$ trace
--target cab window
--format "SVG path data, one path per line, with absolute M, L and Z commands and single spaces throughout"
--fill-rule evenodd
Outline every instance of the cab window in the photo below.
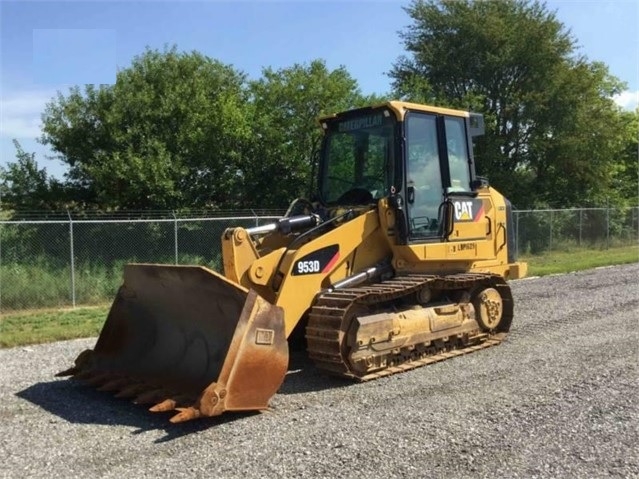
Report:
M 328 122 L 322 152 L 322 173 L 320 187 L 323 200 L 328 204 L 348 202 L 358 194 L 363 195 L 359 200 L 365 202 L 376 200 L 388 194 L 393 180 L 395 119 L 392 115 L 385 115 L 383 110 Z
M 412 112 L 406 116 L 406 127 L 407 153 L 406 172 L 407 190 L 406 194 L 410 233 L 414 237 L 435 236 L 439 234 L 439 221 L 438 217 L 439 207 L 443 199 L 438 143 L 436 117 L 432 115 Z
M 450 186 L 447 192 L 461 192 L 470 191 L 470 180 L 469 159 L 467 147 L 467 137 L 465 127 L 465 122 L 463 118 L 458 118 L 446 117 L 445 122 L 446 138 L 450 178 Z

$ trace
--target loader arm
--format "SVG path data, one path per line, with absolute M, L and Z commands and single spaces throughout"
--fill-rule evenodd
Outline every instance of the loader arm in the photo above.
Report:
M 366 211 L 297 247 L 284 246 L 261 257 L 247 229 L 235 228 L 222 235 L 225 276 L 247 288 L 255 291 L 271 303 L 282 308 L 284 313 L 285 334 L 288 338 L 306 312 L 313 305 L 316 294 L 343 279 L 381 262 L 391 254 L 390 246 L 381 228 L 377 209 L 369 207 Z

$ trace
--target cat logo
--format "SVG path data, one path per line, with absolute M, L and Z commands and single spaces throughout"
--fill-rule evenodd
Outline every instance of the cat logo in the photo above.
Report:
M 464 199 L 457 199 L 453 200 L 454 212 L 454 217 L 456 222 L 475 222 L 479 221 L 483 218 L 485 213 L 484 208 L 484 204 L 482 200 L 477 198 L 472 200 Z
M 455 219 L 459 221 L 473 221 L 473 201 L 455 201 L 454 204 Z

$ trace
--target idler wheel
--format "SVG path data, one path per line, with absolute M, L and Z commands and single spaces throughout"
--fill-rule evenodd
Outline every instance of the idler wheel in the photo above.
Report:
M 473 300 L 473 304 L 475 308 L 476 315 L 476 319 L 483 330 L 492 331 L 497 328 L 502 318 L 503 310 L 503 304 L 501 296 L 497 290 L 493 288 L 486 288 L 478 293 Z

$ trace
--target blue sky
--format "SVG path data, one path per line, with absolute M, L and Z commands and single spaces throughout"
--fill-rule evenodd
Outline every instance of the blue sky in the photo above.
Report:
M 390 90 L 389 78 L 385 74 L 403 51 L 398 32 L 411 23 L 402 7 L 409 2 L 396 0 L 288 1 L 136 1 L 60 1 L 0 0 L 0 166 L 15 160 L 14 138 L 18 139 L 26 151 L 36 151 L 39 166 L 60 178 L 65 170 L 59 163 L 45 158 L 50 152 L 34 140 L 40 135 L 40 116 L 45 106 L 59 91 L 66 93 L 70 86 L 91 83 L 113 83 L 117 69 L 127 67 L 134 56 L 143 52 L 146 46 L 162 49 L 164 45 L 177 45 L 180 50 L 197 50 L 245 72 L 251 77 L 258 78 L 263 67 L 282 68 L 322 57 L 330 69 L 344 65 L 365 93 L 384 93 Z M 608 65 L 611 73 L 628 84 L 628 90 L 616 100 L 628 109 L 637 107 L 639 92 L 639 2 L 622 0 L 608 1 L 556 0 L 546 3 L 577 39 L 581 52 L 591 60 L 602 61 Z

